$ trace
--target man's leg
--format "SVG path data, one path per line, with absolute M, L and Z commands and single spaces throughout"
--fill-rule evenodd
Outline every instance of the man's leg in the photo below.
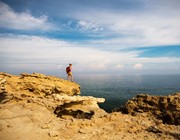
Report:
M 71 73 L 71 80 L 73 83 L 73 75 Z
M 69 75 L 67 75 L 67 81 L 69 79 Z

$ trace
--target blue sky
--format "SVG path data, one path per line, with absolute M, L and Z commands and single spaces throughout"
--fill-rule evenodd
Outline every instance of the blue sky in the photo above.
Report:
M 180 74 L 180 32 L 179 28 L 180 22 L 180 0 L 110 0 L 52 0 L 18 0 L 14 1 L 10 0 L 0 0 L 0 71 L 12 73 L 30 72 L 38 72 L 48 74 L 65 75 L 65 68 L 69 63 L 73 63 L 74 73 L 77 74 L 85 73 L 132 74 Z

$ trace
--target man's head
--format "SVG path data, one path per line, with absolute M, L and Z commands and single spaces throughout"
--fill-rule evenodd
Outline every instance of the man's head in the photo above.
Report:
M 69 65 L 70 66 L 72 66 L 71 62 Z

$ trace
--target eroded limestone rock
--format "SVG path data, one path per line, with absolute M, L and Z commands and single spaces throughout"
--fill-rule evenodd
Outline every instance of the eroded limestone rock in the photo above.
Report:
M 0 73 L 0 100 L 2 104 L 8 103 L 27 104 L 31 104 L 35 105 L 35 104 L 46 107 L 48 109 L 53 113 L 55 113 L 58 117 L 65 118 L 78 118 L 83 119 L 81 118 L 92 119 L 90 118 L 95 117 L 106 114 L 107 113 L 103 110 L 99 108 L 98 103 L 102 103 L 106 100 L 102 98 L 96 98 L 89 96 L 77 96 L 77 94 L 80 94 L 80 86 L 76 83 L 61 79 L 56 77 L 43 75 L 43 74 L 36 73 L 30 74 L 24 73 L 19 76 L 12 75 L 5 73 Z
M 0 93 L 4 92 L 2 90 L 7 91 L 5 92 L 16 94 L 21 92 L 27 94 L 35 94 L 44 96 L 45 95 L 47 96 L 53 94 L 58 94 L 75 95 L 80 94 L 80 87 L 78 84 L 52 76 L 48 76 L 41 74 L 36 73 L 30 74 L 24 73 L 19 76 L 12 75 L 5 73 L 0 73 Z
M 128 101 L 123 107 L 118 110 L 120 110 L 124 113 L 133 114 L 147 112 L 149 112 L 159 119 L 162 119 L 164 123 L 178 125 L 180 125 L 180 93 L 174 93 L 176 94 L 165 96 L 155 96 L 144 94 L 140 94 L 138 95 L 134 98 Z
M 78 140 L 84 139 L 89 140 L 97 140 L 101 139 L 114 140 L 129 140 L 133 139 L 144 140 L 146 139 L 151 140 L 157 139 L 170 140 L 175 140 L 180 139 L 180 125 L 175 125 L 163 124 L 162 121 L 155 118 L 147 112 L 139 113 L 135 116 L 119 112 L 115 112 L 108 114 L 99 108 L 97 104 L 104 102 L 104 98 L 98 98 L 74 95 L 74 91 L 77 93 L 74 89 L 79 90 L 79 86 L 73 83 L 63 80 L 61 85 L 60 83 L 60 79 L 38 74 L 24 74 L 20 76 L 16 76 L 4 73 L 0 73 L 0 79 L 0 87 L 3 87 L 0 93 L 0 139 L 5 140 L 43 140 L 71 140 L 69 139 Z M 177 108 L 172 105 L 178 101 L 172 99 L 173 104 L 169 106 L 172 109 Z M 157 102 L 148 101 L 150 105 L 156 105 Z M 55 84 L 57 81 L 59 84 L 56 88 L 52 88 Z M 163 99 L 160 99 L 162 104 L 163 103 L 167 101 Z M 167 105 L 161 104 L 161 106 L 168 108 Z M 52 89 L 54 89 L 53 92 L 48 92 Z M 134 101 L 132 105 L 136 104 Z M 37 85 L 38 91 L 36 88 Z
M 67 117 L 72 116 L 76 118 L 82 119 L 83 118 L 90 119 L 94 116 L 97 116 L 95 117 L 102 115 L 100 116 L 107 114 L 105 111 L 99 108 L 98 103 L 102 103 L 106 100 L 103 98 L 97 98 L 89 96 L 71 96 L 63 95 L 65 96 L 54 95 L 54 98 L 59 101 L 61 101 L 64 103 L 60 105 L 55 109 L 54 113 L 57 114 L 58 117 L 66 118 Z

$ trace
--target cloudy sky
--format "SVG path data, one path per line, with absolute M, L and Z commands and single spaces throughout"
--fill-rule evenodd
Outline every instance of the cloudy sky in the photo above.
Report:
M 56 74 L 63 75 L 65 72 L 65 68 L 69 63 L 73 64 L 74 74 L 87 73 L 98 73 L 102 74 L 106 73 L 115 74 L 180 74 L 180 1 L 178 0 L 52 0 L 0 0 L 0 71 L 16 74 L 23 72 L 38 72 L 48 74 Z

